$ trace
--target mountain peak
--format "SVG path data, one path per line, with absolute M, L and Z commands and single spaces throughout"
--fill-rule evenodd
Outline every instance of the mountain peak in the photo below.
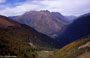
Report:
M 60 30 L 63 30 L 66 25 L 67 27 L 68 23 L 67 21 L 66 23 L 64 16 L 59 13 L 55 12 L 51 12 L 47 10 L 43 10 L 39 11 L 31 11 L 27 12 L 22 15 L 15 18 L 15 20 L 16 20 L 21 23 L 26 24 L 32 27 L 39 32 L 43 33 L 50 36 L 51 35 L 58 33 L 58 31 L 59 31 L 63 32 Z
M 50 13 L 50 11 L 46 10 L 35 11 L 33 11 L 35 10 L 29 11 L 23 14 L 30 13 Z
M 46 10 L 42 10 L 39 12 L 45 12 L 50 13 L 50 11 Z

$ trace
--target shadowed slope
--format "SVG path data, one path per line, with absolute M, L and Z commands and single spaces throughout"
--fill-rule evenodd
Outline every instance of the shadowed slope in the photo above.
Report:
M 81 38 L 82 37 L 87 35 L 90 34 L 90 14 L 87 15 L 87 14 L 84 15 L 76 19 L 66 30 L 62 35 L 62 36 L 59 37 L 59 40 L 61 44 L 61 46 L 65 45 L 71 42 Z

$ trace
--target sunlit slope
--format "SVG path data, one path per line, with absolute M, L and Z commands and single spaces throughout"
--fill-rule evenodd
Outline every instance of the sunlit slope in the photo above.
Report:
M 83 53 L 87 53 L 90 52 L 90 36 L 89 36 L 82 38 L 79 40 L 73 42 L 69 44 L 62 48 L 56 53 L 55 58 L 75 58 L 80 57 L 78 56 L 85 54 Z M 84 57 L 85 57 L 85 56 L 84 55 Z

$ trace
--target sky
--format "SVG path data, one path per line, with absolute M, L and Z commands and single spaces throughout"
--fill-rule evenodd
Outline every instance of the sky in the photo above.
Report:
M 90 13 L 90 0 L 0 0 L 0 15 L 10 16 L 14 16 L 21 15 L 26 12 L 29 11 L 36 10 L 37 11 L 44 10 L 48 10 L 52 12 L 58 12 L 66 16 L 78 16 L 88 13 Z

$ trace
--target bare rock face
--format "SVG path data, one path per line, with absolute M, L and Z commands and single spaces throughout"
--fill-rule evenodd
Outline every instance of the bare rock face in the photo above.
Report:
M 15 20 L 16 20 L 21 23 L 26 24 L 32 27 L 38 31 L 47 35 L 51 36 L 52 38 L 52 35 L 56 35 L 54 34 L 59 33 L 63 31 L 68 24 L 67 21 L 65 21 L 66 18 L 59 13 L 57 12 L 50 12 L 47 10 L 43 10 L 41 11 L 31 11 L 27 12 L 22 15 L 15 18 Z
M 90 42 L 87 42 L 87 43 L 83 45 L 78 48 L 79 49 L 87 47 L 90 47 Z

